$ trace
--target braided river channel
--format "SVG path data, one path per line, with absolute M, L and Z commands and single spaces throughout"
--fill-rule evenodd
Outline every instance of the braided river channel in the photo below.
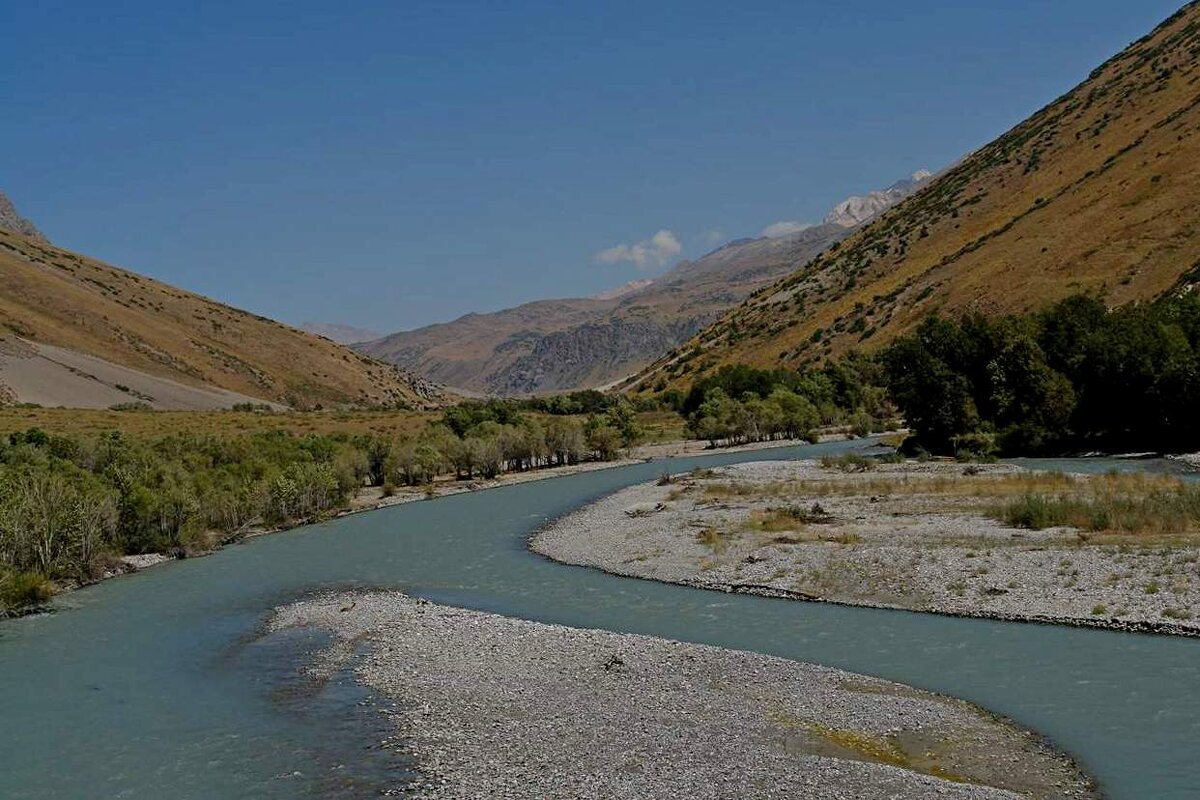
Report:
M 806 458 L 861 446 L 861 442 L 709 455 L 612 468 L 402 505 L 248 540 L 207 557 L 178 561 L 62 596 L 53 613 L 0 622 L 0 798 L 221 798 L 370 797 L 401 783 L 410 765 L 381 741 L 393 735 L 378 708 L 388 702 L 359 688 L 347 673 L 316 686 L 297 678 L 299 655 L 318 644 L 316 634 L 260 636 L 263 621 L 274 607 L 317 590 L 361 587 L 396 589 L 436 601 L 546 622 L 657 636 L 772 654 L 874 675 L 970 700 L 1039 732 L 1076 758 L 1111 798 L 1168 800 L 1200 797 L 1200 640 L 953 617 L 724 594 L 622 577 L 551 562 L 527 551 L 526 538 L 545 522 L 630 484 L 655 479 L 661 472 L 765 459 Z M 1026 464 L 1084 472 L 1117 469 L 1168 470 L 1169 462 L 1076 459 Z

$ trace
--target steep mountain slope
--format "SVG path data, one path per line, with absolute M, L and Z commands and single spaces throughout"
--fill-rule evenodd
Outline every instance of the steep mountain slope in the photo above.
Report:
M 840 206 L 831 213 L 831 221 L 782 237 L 734 241 L 694 261 L 685 261 L 657 279 L 592 298 L 544 300 L 489 314 L 470 314 L 454 321 L 396 334 L 355 346 L 367 354 L 395 363 L 433 380 L 468 391 L 509 395 L 601 386 L 626 376 L 687 339 L 754 290 L 795 268 L 843 237 L 858 223 Z M 910 194 L 928 177 L 925 172 L 864 198 L 852 198 L 855 213 L 865 213 L 863 203 L 885 206 Z
M 686 344 L 624 384 L 646 389 L 684 383 L 722 363 L 794 364 L 884 342 L 912 328 L 930 311 L 1003 313 L 1030 310 L 1072 293 L 1091 292 L 1115 305 L 1158 296 L 1198 273 L 1200 250 L 1200 4 L 1191 3 L 1151 33 L 1095 70 L 1084 82 L 987 146 L 981 148 L 863 229 L 781 281 L 764 288 Z
M 297 406 L 361 403 L 405 403 L 420 407 L 435 401 L 438 393 L 424 381 L 417 381 L 392 365 L 379 362 L 318 337 L 10 231 L 0 229 L 0 384 L 9 373 L 8 388 L 0 387 L 0 400 L 23 400 L 32 391 L 46 404 L 95 406 L 111 396 L 166 407 L 217 407 L 250 398 Z M 172 404 L 163 398 L 185 398 Z

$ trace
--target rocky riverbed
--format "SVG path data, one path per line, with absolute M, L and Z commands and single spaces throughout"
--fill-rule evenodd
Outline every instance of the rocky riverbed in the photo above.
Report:
M 613 573 L 715 589 L 858 605 L 1190 635 L 1200 634 L 1200 550 L 1195 536 L 1105 536 L 1063 527 L 1036 531 L 1011 528 L 993 518 L 988 509 L 1005 500 L 1000 483 L 1022 473 L 1006 465 L 971 466 L 949 463 L 878 464 L 853 475 L 812 461 L 782 462 L 763 461 L 701 471 L 628 488 L 551 524 L 535 536 L 530 545 L 538 553 L 567 563 L 597 567 Z
M 332 644 L 305 667 L 315 679 L 332 674 L 354 657 L 356 678 L 396 702 L 392 713 L 397 737 L 388 744 L 413 759 L 419 780 L 396 789 L 423 798 L 732 798 L 891 798 L 1054 798 L 1098 796 L 1088 780 L 1072 763 L 1036 736 L 963 702 L 873 678 L 767 656 L 625 634 L 567 628 L 436 605 L 395 593 L 324 595 L 276 610 L 267 633 L 314 626 L 331 634 Z

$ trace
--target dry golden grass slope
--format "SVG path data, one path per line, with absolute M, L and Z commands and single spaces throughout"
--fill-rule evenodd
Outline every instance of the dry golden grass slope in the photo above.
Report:
M 1084 82 L 993 142 L 980 149 L 847 240 L 831 248 L 789 276 L 763 289 L 689 341 L 624 384 L 642 389 L 684 384 L 720 364 L 795 365 L 857 348 L 875 347 L 911 329 L 931 311 L 954 314 L 973 309 L 991 314 L 1032 310 L 1075 292 L 1095 293 L 1114 305 L 1155 297 L 1197 277 L 1200 243 L 1200 4 L 1190 3 L 1151 33 L 1095 70 Z
M 138 275 L 5 230 L 0 230 L 0 336 L 60 347 L 183 384 L 220 389 L 291 406 L 404 403 L 423 407 L 436 400 L 436 391 L 393 366 L 374 360 L 330 341 Z

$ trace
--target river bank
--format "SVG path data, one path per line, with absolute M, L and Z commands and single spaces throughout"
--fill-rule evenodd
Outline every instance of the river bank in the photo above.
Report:
M 272 632 L 312 626 L 330 633 L 333 642 L 307 666 L 314 679 L 334 673 L 353 657 L 357 679 L 396 702 L 392 715 L 397 737 L 388 744 L 414 759 L 420 778 L 414 786 L 397 787 L 423 798 L 485 798 L 730 797 L 881 798 L 1054 798 L 1098 796 L 1088 779 L 1067 759 L 1038 738 L 967 703 L 882 680 L 774 657 L 626 634 L 568 628 L 437 605 L 393 592 L 325 595 L 277 609 L 266 628 Z
M 754 443 L 734 447 L 713 449 L 704 442 L 695 440 L 681 440 L 640 445 L 627 452 L 623 457 L 610 461 L 588 461 L 570 465 L 542 468 L 520 472 L 507 472 L 490 479 L 456 480 L 446 475 L 426 485 L 397 487 L 391 495 L 385 496 L 381 487 L 365 487 L 357 492 L 343 508 L 330 515 L 333 519 L 364 513 L 413 502 L 601 470 L 611 469 L 655 460 L 700 455 L 708 453 L 735 453 L 805 445 L 804 440 L 782 440 Z M 115 557 L 101 574 L 90 580 L 57 584 L 53 594 L 57 596 L 104 581 L 152 568 L 178 559 L 203 557 L 244 540 L 285 531 L 322 521 L 318 519 L 301 518 L 282 525 L 250 525 L 231 536 L 214 536 L 198 540 L 190 549 L 179 548 L 173 553 L 148 553 Z M 48 603 L 14 608 L 0 608 L 0 619 L 13 618 L 52 611 Z M 821 436 L 821 441 L 839 441 L 849 437 L 832 433 Z
M 665 483 L 632 486 L 550 524 L 530 540 L 533 551 L 560 562 L 599 568 L 612 573 L 717 590 L 873 607 L 1194 636 L 1200 635 L 1200 544 L 1191 537 L 1102 536 L 1063 527 L 1035 531 L 1009 527 L 988 513 L 1006 476 L 1023 474 L 1015 467 L 1000 465 L 965 467 L 946 463 L 879 464 L 868 472 L 849 474 L 814 463 L 765 461 L 696 472 Z
M 595 471 L 616 468 L 649 461 L 713 454 L 739 453 L 800 446 L 810 443 L 806 440 L 779 440 L 746 444 L 732 447 L 713 448 L 701 440 L 681 440 L 640 445 L 633 448 L 622 457 L 611 461 L 589 461 L 565 466 L 547 467 L 521 472 L 508 472 L 491 479 L 480 478 L 465 481 L 444 477 L 426 485 L 397 487 L 393 495 L 385 497 L 379 487 L 364 488 L 351 502 L 351 508 L 339 512 L 338 516 L 383 508 L 410 502 Z M 829 434 L 819 437 L 820 442 L 841 441 L 851 437 L 840 434 Z

